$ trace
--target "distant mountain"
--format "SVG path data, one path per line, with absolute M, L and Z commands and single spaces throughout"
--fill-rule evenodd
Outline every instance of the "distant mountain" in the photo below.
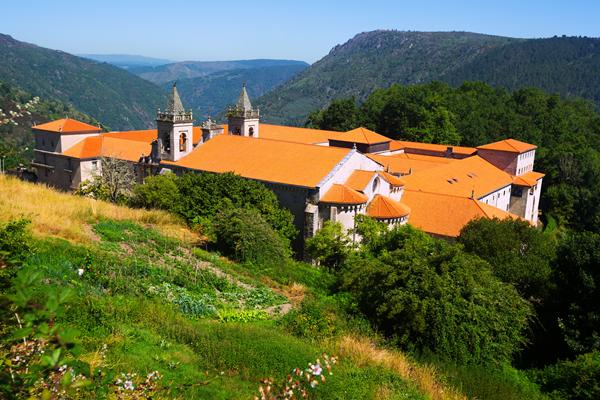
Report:
M 77 56 L 93 60 L 95 61 L 108 63 L 125 69 L 129 69 L 135 67 L 153 67 L 171 63 L 174 61 L 170 60 L 136 55 L 118 54 L 78 54 Z
M 113 129 L 138 129 L 153 126 L 156 108 L 166 105 L 167 97 L 162 89 L 118 67 L 85 59 L 63 52 L 44 48 L 18 41 L 7 35 L 0 34 L 0 80 L 21 88 L 34 95 L 47 99 L 56 99 L 87 114 Z
M 491 84 L 512 89 L 527 86 L 537 86 L 551 92 L 558 92 L 564 95 L 582 96 L 600 103 L 600 39 L 578 38 L 518 39 L 463 32 L 408 32 L 379 30 L 359 34 L 344 44 L 334 47 L 329 54 L 289 81 L 263 96 L 257 103 L 266 121 L 278 123 L 303 124 L 311 111 L 325 106 L 334 99 L 354 96 L 359 101 L 365 99 L 374 89 L 387 87 L 393 83 L 410 84 L 439 80 L 457 85 L 466 80 L 482 80 Z
M 158 84 L 179 80 L 205 76 L 213 73 L 231 70 L 264 68 L 265 67 L 298 66 L 309 67 L 307 63 L 302 61 L 288 60 L 258 59 L 254 60 L 218 61 L 187 61 L 152 67 L 136 67 L 128 69 L 133 73 L 151 82 Z
M 277 86 L 287 81 L 298 73 L 307 67 L 303 64 L 292 64 L 288 65 L 270 66 L 257 68 L 226 70 L 199 77 L 188 79 L 181 79 L 177 81 L 177 87 L 185 106 L 193 109 L 196 120 L 202 119 L 207 115 L 215 116 L 223 112 L 228 105 L 235 103 L 243 84 L 247 83 L 247 89 L 251 98 L 255 99 Z M 174 82 L 168 82 L 162 86 L 168 90 Z

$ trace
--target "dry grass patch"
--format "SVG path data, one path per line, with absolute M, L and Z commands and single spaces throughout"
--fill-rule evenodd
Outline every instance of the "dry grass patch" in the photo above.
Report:
M 33 233 L 40 236 L 50 236 L 63 238 L 78 243 L 88 243 L 94 240 L 93 232 L 89 226 L 104 218 L 118 220 L 129 220 L 139 224 L 153 227 L 163 234 L 190 243 L 198 240 L 198 236 L 185 227 L 183 223 L 174 216 L 162 211 L 134 209 L 88 198 L 81 197 L 58 191 L 41 184 L 34 184 L 22 181 L 10 176 L 0 175 L 0 222 L 23 217 L 30 219 Z
M 441 383 L 439 376 L 433 367 L 429 365 L 420 365 L 409 360 L 405 355 L 400 352 L 377 348 L 374 344 L 367 339 L 346 336 L 338 343 L 340 355 L 351 360 L 359 366 L 381 366 L 390 369 L 406 380 L 414 383 L 420 391 L 433 400 L 466 400 L 466 396 L 456 390 Z

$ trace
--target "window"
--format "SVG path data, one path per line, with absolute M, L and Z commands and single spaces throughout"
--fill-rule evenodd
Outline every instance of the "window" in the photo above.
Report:
M 249 136 L 254 136 L 254 127 L 250 127 L 249 130 Z
M 380 178 L 376 177 L 373 182 L 372 189 L 373 192 L 377 192 L 376 191 L 379 185 L 379 179 Z
M 185 133 L 183 132 L 180 133 L 179 144 L 179 151 L 181 152 L 185 152 L 187 147 L 187 138 Z
M 98 161 L 94 160 L 96 161 L 92 161 L 92 171 L 96 171 L 98 168 Z

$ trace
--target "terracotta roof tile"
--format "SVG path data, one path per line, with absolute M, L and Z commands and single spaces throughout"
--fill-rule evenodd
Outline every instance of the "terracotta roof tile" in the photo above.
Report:
M 399 153 L 401 154 L 388 155 L 367 154 L 366 156 L 370 158 L 374 161 L 382 165 L 387 170 L 392 173 L 406 175 L 413 172 L 436 167 L 442 164 L 447 164 L 457 160 L 451 158 L 430 156 L 404 153 Z
M 476 147 L 478 149 L 491 150 L 495 150 L 516 153 L 523 153 L 538 148 L 534 145 L 513 139 L 508 139 Z
M 364 191 L 370 181 L 377 172 L 375 171 L 355 170 L 346 181 L 345 185 L 355 190 L 360 191 Z
M 503 219 L 508 218 L 518 218 L 517 216 L 474 199 L 443 194 L 423 192 L 412 190 L 405 190 L 402 199 L 403 203 L 409 206 L 411 210 L 408 223 L 429 233 L 449 237 L 458 237 L 463 226 L 473 219 L 482 217 Z
M 390 151 L 401 150 L 406 150 L 408 149 L 433 151 L 435 152 L 444 153 L 447 151 L 448 147 L 452 147 L 452 151 L 457 154 L 466 155 L 470 155 L 476 153 L 476 148 L 463 146 L 447 145 L 427 143 L 404 141 L 395 140 L 390 143 Z
M 349 154 L 352 150 L 265 139 L 251 138 L 233 135 L 219 135 L 196 148 L 189 154 L 176 162 L 163 161 L 164 164 L 170 164 L 190 169 L 214 172 L 233 172 L 247 178 L 271 182 L 307 187 L 316 187 L 331 171 L 338 164 Z
M 406 183 L 406 189 L 419 190 L 427 192 L 454 195 L 458 196 L 480 198 L 492 192 L 504 187 L 512 184 L 513 180 L 512 176 L 494 166 L 478 156 L 474 156 L 459 160 L 455 160 L 451 163 L 420 171 L 414 173 L 403 177 Z
M 513 176 L 513 184 L 520 186 L 531 187 L 536 185 L 539 179 L 544 178 L 545 174 L 539 172 L 531 171 L 519 176 Z
M 379 134 L 363 127 L 360 127 L 355 129 L 339 134 L 341 133 L 337 133 L 328 139 L 330 139 L 348 142 L 364 144 L 372 144 L 388 142 L 392 140 L 385 136 Z
M 403 186 L 405 185 L 405 181 L 401 178 L 395 176 L 387 172 L 383 171 L 379 171 L 378 173 L 380 177 L 386 181 L 393 186 L 397 186 L 398 187 Z
M 411 211 L 409 207 L 388 197 L 377 194 L 367 207 L 367 215 L 373 218 L 380 219 L 390 219 L 403 217 L 408 215 Z
M 327 143 L 329 138 L 341 136 L 343 132 L 294 127 L 283 126 L 260 123 L 259 137 L 265 139 L 269 139 L 285 141 L 308 144 Z M 227 128 L 225 126 L 225 132 L 227 132 Z
M 108 132 L 104 134 L 104 136 L 117 138 L 129 140 L 133 140 L 151 143 L 153 140 L 157 139 L 157 129 L 150 129 L 146 130 L 119 131 Z M 195 144 L 199 142 L 201 138 L 202 133 L 200 127 L 194 125 L 193 130 L 193 143 Z
M 112 157 L 130 161 L 137 162 L 141 156 L 150 154 L 151 148 L 150 143 L 139 141 L 110 137 L 104 135 L 100 135 L 84 139 L 70 148 L 66 150 L 63 154 L 67 156 L 82 159 L 87 159 L 103 157 Z
M 62 133 L 97 133 L 101 132 L 101 128 L 97 126 L 92 125 L 73 119 L 67 118 L 56 120 L 50 122 L 34 126 L 33 129 L 51 132 Z
M 320 198 L 320 202 L 324 203 L 339 204 L 347 204 L 351 205 L 362 204 L 366 203 L 368 200 L 367 196 L 351 188 L 346 185 L 340 184 L 333 184 L 324 196 Z

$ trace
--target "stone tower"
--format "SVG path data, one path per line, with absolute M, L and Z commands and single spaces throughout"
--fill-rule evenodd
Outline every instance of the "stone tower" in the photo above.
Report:
M 185 111 L 183 106 L 175 84 L 173 84 L 172 93 L 165 111 L 158 110 L 157 115 L 158 144 L 161 160 L 177 161 L 192 151 L 193 147 L 193 116 L 191 111 Z
M 259 137 L 259 108 L 253 108 L 246 90 L 246 86 L 244 83 L 239 98 L 235 106 L 230 107 L 227 112 L 228 120 L 228 126 L 229 134 L 250 137 Z

